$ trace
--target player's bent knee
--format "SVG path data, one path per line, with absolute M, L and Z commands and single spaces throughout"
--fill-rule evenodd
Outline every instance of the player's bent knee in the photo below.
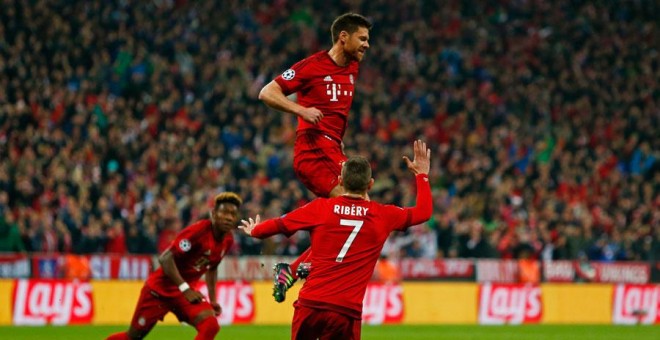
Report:
M 198 333 L 196 340 L 209 339 L 214 339 L 215 335 L 220 331 L 220 327 L 216 318 L 211 314 L 210 316 L 205 318 L 199 322 L 196 323 L 195 328 L 197 329 Z
M 210 317 L 216 318 L 215 317 L 215 315 L 213 311 L 209 309 L 210 310 L 204 310 L 202 311 L 193 318 L 192 323 L 196 328 L 196 325 L 200 323 L 206 319 Z

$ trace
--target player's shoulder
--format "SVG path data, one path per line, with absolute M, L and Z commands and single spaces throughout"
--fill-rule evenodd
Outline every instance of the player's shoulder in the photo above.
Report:
M 330 59 L 327 50 L 323 50 L 315 53 L 308 57 L 308 58 L 317 62 L 325 62 L 329 60 Z
M 299 61 L 294 67 L 301 71 L 303 69 L 308 70 L 313 70 L 329 66 L 331 60 L 328 55 L 328 51 L 320 51 L 311 55 L 306 58 Z
M 189 225 L 188 228 L 199 229 L 204 229 L 208 228 L 211 224 L 211 223 L 210 219 L 201 219 Z
M 396 213 L 397 212 L 401 212 L 405 210 L 404 208 L 393 204 L 385 204 L 376 202 L 372 202 L 372 203 L 371 207 L 375 210 L 373 211 L 386 212 L 392 212 Z
M 203 219 L 198 221 L 197 221 L 185 227 L 180 233 L 183 234 L 187 234 L 191 236 L 198 235 L 203 235 L 208 232 L 210 231 L 211 221 L 208 219 Z

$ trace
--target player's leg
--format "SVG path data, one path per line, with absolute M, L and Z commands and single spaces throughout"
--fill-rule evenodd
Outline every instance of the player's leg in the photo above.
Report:
M 322 340 L 339 340 L 352 339 L 354 320 L 346 315 L 336 312 L 328 310 L 322 310 L 318 317 L 323 321 L 319 325 L 322 335 L 317 339 Z
M 360 322 L 343 314 L 328 310 L 321 310 L 302 306 L 294 304 L 295 310 L 292 325 L 292 339 L 298 340 L 307 339 L 334 340 L 338 340 L 353 339 L 355 321 Z
M 360 340 L 361 338 L 361 327 L 362 325 L 361 320 L 353 319 L 352 322 L 352 327 L 351 325 L 352 330 L 350 336 L 345 339 L 354 340 Z
M 142 339 L 148 335 L 148 334 L 158 321 L 162 319 L 169 310 L 164 305 L 157 297 L 153 295 L 150 289 L 145 285 L 142 289 L 135 311 L 132 318 L 131 324 L 127 332 L 122 332 L 113 334 L 108 337 L 107 340 L 137 340 Z
M 147 330 L 142 330 L 136 329 L 130 326 L 128 331 L 113 334 L 106 338 L 106 340 L 140 340 L 144 338 L 148 334 L 155 324 L 150 326 L 152 327 Z
M 193 324 L 197 330 L 198 333 L 194 340 L 210 340 L 214 339 L 217 334 L 220 330 L 220 327 L 218 321 L 215 316 L 213 309 L 201 311 L 193 320 Z
M 312 339 L 316 339 L 322 334 L 319 334 L 316 325 L 317 321 L 314 314 L 314 309 L 309 308 L 298 305 L 298 303 L 294 303 L 295 308 L 293 317 L 292 322 L 291 339 L 294 340 Z
M 296 139 L 294 161 L 294 170 L 296 175 L 306 188 L 319 197 L 334 197 L 342 194 L 343 190 L 338 184 L 338 177 L 341 173 L 342 164 L 348 159 L 343 152 L 340 144 L 333 140 L 317 134 L 305 134 Z M 308 249 L 291 264 L 279 263 L 274 266 L 274 279 L 273 296 L 277 302 L 283 302 L 286 296 L 286 292 L 295 282 L 300 272 L 303 279 L 309 273 L 309 265 L 301 267 L 300 263 L 307 263 L 312 249 Z
M 301 266 L 299 265 L 307 260 L 311 253 L 311 248 L 309 248 L 304 252 L 290 265 L 286 263 L 278 263 L 273 267 L 274 277 L 273 297 L 275 298 L 276 302 L 282 303 L 286 297 L 286 291 L 295 283 L 298 278 L 305 278 L 309 274 L 308 270 L 310 266 Z
M 194 340 L 210 340 L 214 339 L 220 328 L 212 306 L 208 301 L 204 300 L 198 303 L 189 303 L 182 294 L 169 300 L 168 303 L 172 311 L 177 317 L 181 321 L 187 322 L 195 327 L 197 331 L 197 335 Z
M 294 146 L 293 168 L 297 177 L 304 186 L 318 197 L 330 197 L 331 192 L 335 191 L 334 194 L 338 194 L 338 177 L 341 173 L 342 165 L 347 159 L 342 150 L 341 143 L 322 134 L 314 133 L 307 133 L 297 137 Z

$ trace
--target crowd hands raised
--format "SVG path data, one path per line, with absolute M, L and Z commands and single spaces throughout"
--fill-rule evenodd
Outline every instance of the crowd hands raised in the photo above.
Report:
M 597 6 L 585 1 L 491 3 L 479 1 L 422 2 L 389 0 L 321 3 L 310 1 L 262 3 L 258 1 L 161 1 L 127 2 L 6 1 L 0 14 L 0 201 L 0 251 L 155 254 L 163 249 L 181 227 L 205 215 L 212 195 L 225 190 L 238 192 L 245 200 L 244 215 L 274 218 L 315 198 L 296 179 L 291 166 L 295 123 L 291 116 L 273 112 L 257 100 L 258 91 L 285 66 L 330 44 L 326 24 L 339 14 L 352 10 L 367 15 L 374 22 L 369 59 L 362 64 L 345 142 L 347 155 L 360 154 L 371 160 L 377 182 L 369 195 L 373 200 L 411 206 L 415 187 L 399 157 L 414 138 L 426 139 L 433 151 L 431 175 L 435 213 L 430 222 L 391 236 L 383 251 L 389 255 L 436 258 L 471 257 L 517 258 L 521 253 L 542 259 L 657 260 L 660 252 L 660 89 L 659 27 L 653 23 L 660 8 L 653 2 L 605 2 Z M 306 236 L 258 241 L 239 234 L 233 254 L 296 255 L 308 247 Z

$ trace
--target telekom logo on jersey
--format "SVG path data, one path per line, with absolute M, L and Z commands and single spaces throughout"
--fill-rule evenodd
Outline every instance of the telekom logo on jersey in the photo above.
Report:
M 326 92 L 329 97 L 330 95 L 330 102 L 334 102 L 338 101 L 340 96 L 348 96 L 352 97 L 353 95 L 353 91 L 349 90 L 342 90 L 341 85 L 342 84 L 337 84 L 334 83 L 330 84 L 326 84 Z

